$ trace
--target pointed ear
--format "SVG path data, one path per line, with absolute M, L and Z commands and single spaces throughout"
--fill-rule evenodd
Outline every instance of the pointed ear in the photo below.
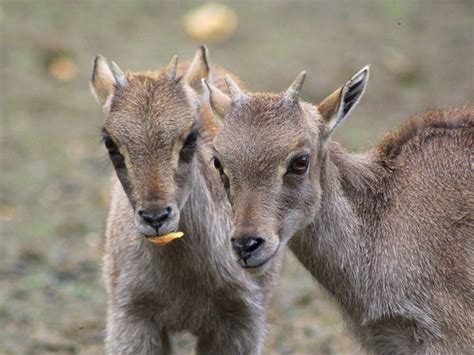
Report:
M 352 77 L 344 86 L 338 89 L 321 102 L 318 106 L 318 109 L 322 117 L 327 123 L 329 127 L 329 134 L 344 120 L 359 102 L 365 90 L 369 77 L 369 66 L 366 66 Z
M 210 68 L 208 58 L 208 51 L 206 46 L 203 45 L 198 48 L 191 64 L 187 72 L 184 77 L 187 84 L 192 87 L 195 91 L 200 92 L 202 88 L 201 79 L 205 79 L 209 76 Z
M 175 80 L 176 78 L 178 62 L 178 56 L 176 55 L 174 55 L 171 59 L 170 61 L 165 68 L 165 70 L 171 80 Z
M 231 98 L 226 95 L 216 87 L 212 84 L 208 80 L 202 79 L 202 83 L 204 96 L 208 98 L 210 105 L 215 113 L 223 120 L 225 116 L 231 105 Z
M 126 76 L 116 63 L 112 62 L 112 68 L 110 68 L 105 57 L 98 55 L 93 59 L 93 68 L 92 77 L 90 83 L 91 90 L 96 99 L 105 111 L 108 111 L 110 103 L 110 99 L 113 95 L 116 86 L 124 86 L 126 83 Z

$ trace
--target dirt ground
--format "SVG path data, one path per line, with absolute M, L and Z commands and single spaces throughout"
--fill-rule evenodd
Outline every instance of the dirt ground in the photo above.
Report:
M 199 43 L 187 36 L 182 27 L 182 15 L 199 4 L 195 2 L 146 1 L 1 0 L 0 5 L 0 119 L 0 354 L 101 354 L 105 309 L 105 294 L 100 275 L 101 254 L 110 167 L 99 139 L 102 113 L 88 90 L 92 56 L 102 53 L 126 69 L 154 69 L 166 64 L 174 53 L 189 59 Z M 239 25 L 233 37 L 222 43 L 209 45 L 212 61 L 233 70 L 255 91 L 281 91 L 289 85 L 300 70 L 309 71 L 302 97 L 315 103 L 330 93 L 365 64 L 371 63 L 371 78 L 364 100 L 335 136 L 350 149 L 361 150 L 372 146 L 387 129 L 393 128 L 410 115 L 429 108 L 459 105 L 473 99 L 474 7 L 472 0 L 376 1 L 249 1 L 226 3 L 237 13 Z M 337 310 L 318 286 L 288 253 L 282 279 L 273 303 L 266 354 L 356 354 L 360 351 L 344 328 Z M 59 55 L 66 55 L 77 67 L 77 73 L 62 81 L 55 78 L 49 65 Z M 180 353 L 191 353 L 192 340 L 181 341 Z

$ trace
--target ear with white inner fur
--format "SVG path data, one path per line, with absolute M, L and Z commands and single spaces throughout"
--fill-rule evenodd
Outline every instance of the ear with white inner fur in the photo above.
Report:
M 226 95 L 211 83 L 210 84 L 209 80 L 202 79 L 203 94 L 208 98 L 210 105 L 215 113 L 223 120 L 227 112 L 230 107 L 232 102 L 231 98 Z
M 369 77 L 369 66 L 366 66 L 352 77 L 344 86 L 338 89 L 321 102 L 318 106 L 318 109 L 322 117 L 327 123 L 329 127 L 328 135 L 349 115 L 349 114 L 359 102 L 365 90 Z
M 112 68 L 109 67 L 106 58 L 101 55 L 97 55 L 94 59 L 93 64 L 93 71 L 90 83 L 91 91 L 106 113 L 109 109 L 111 97 L 113 96 L 115 87 L 118 86 L 123 86 L 127 84 L 126 76 L 116 63 L 112 62 Z
M 208 51 L 206 46 L 202 45 L 198 49 L 188 70 L 184 77 L 186 83 L 199 93 L 202 88 L 201 79 L 207 78 L 209 74 L 210 68 L 208 58 Z

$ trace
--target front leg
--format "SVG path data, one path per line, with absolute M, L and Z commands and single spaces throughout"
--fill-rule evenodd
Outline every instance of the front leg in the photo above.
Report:
M 239 328 L 239 323 L 235 322 L 234 324 L 222 325 L 218 326 L 218 331 L 204 335 L 198 336 L 197 351 L 197 355 L 219 355 L 223 354 L 230 355 L 259 355 L 262 351 L 265 335 L 265 327 L 264 323 L 259 325 L 251 326 L 247 324 L 245 328 Z
M 143 312 L 137 312 L 123 307 L 111 306 L 108 310 L 105 345 L 105 353 L 109 355 L 167 355 L 173 353 L 171 343 L 167 331 L 156 322 L 151 315 Z

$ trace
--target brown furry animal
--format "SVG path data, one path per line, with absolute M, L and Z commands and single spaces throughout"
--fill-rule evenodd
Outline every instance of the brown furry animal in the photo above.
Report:
M 232 243 L 243 267 L 258 269 L 272 260 L 287 242 L 294 253 L 302 263 L 336 300 L 358 338 L 369 352 L 377 354 L 474 354 L 474 181 L 473 177 L 474 107 L 470 105 L 456 109 L 431 111 L 411 119 L 399 130 L 388 135 L 373 149 L 361 154 L 348 153 L 338 144 L 331 141 L 330 135 L 361 99 L 368 79 L 368 67 L 362 70 L 318 106 L 299 101 L 299 95 L 305 76 L 304 71 L 284 94 L 259 94 L 243 92 L 231 78 L 227 78 L 231 98 L 209 83 L 210 101 L 215 111 L 226 120 L 215 141 L 215 163 L 226 186 L 235 214 Z
M 198 337 L 197 352 L 201 354 L 259 354 L 264 340 L 266 311 L 273 283 L 279 267 L 277 262 L 268 275 L 254 276 L 245 273 L 233 259 L 229 238 L 231 219 L 231 210 L 217 173 L 212 166 L 211 143 L 218 129 L 209 105 L 200 101 L 197 92 L 201 87 L 201 79 L 209 76 L 218 86 L 225 71 L 219 68 L 209 68 L 206 48 L 201 46 L 191 64 L 177 66 L 175 57 L 168 67 L 157 72 L 123 73 L 114 62 L 109 66 L 103 57 L 96 56 L 91 84 L 93 92 L 107 114 L 103 127 L 104 141 L 115 169 L 111 204 L 107 224 L 103 271 L 108 293 L 108 310 L 105 348 L 107 354 L 167 354 L 173 352 L 169 334 L 187 331 Z M 173 231 L 183 231 L 185 236 L 162 246 L 155 246 L 146 238 L 166 234 Z

